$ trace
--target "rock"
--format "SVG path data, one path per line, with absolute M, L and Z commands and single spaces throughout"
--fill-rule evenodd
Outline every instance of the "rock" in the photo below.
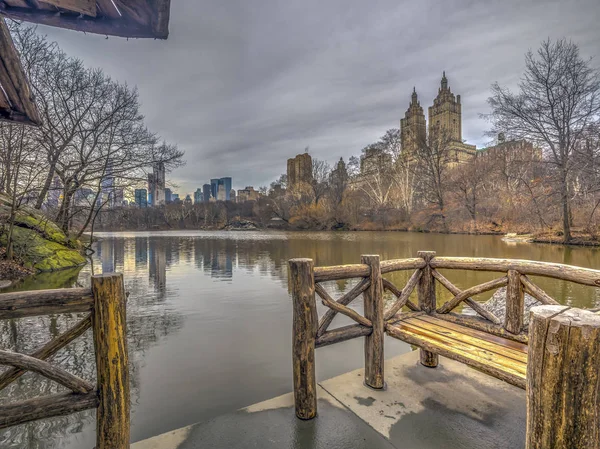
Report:
M 29 207 L 24 207 L 17 211 L 13 233 L 13 245 L 15 253 L 27 268 L 32 268 L 38 271 L 53 271 L 85 265 L 87 261 L 81 253 L 81 246 L 79 242 L 66 236 L 58 226 L 37 210 Z M 10 215 L 10 203 L 5 195 L 0 195 L 0 222 Z M 7 235 L 3 233 L 0 237 L 0 246 L 6 246 Z
M 500 287 L 489 300 L 481 304 L 481 306 L 499 318 L 501 322 L 504 322 L 506 311 L 505 307 L 506 299 L 506 287 Z M 527 326 L 529 322 L 529 311 L 532 307 L 543 304 L 529 294 L 525 293 L 524 304 L 525 302 L 524 326 Z M 474 310 L 467 306 L 463 308 L 463 314 L 473 315 L 477 314 Z
M 224 230 L 239 231 L 249 231 L 256 230 L 259 228 L 255 223 L 248 220 L 237 220 L 230 223 L 223 228 Z
M 8 280 L 0 280 L 0 289 L 4 289 L 10 287 L 12 285 L 12 281 Z

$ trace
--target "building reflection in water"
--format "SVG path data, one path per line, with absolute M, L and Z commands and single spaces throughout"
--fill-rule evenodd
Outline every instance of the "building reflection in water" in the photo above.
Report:
M 133 418 L 132 438 L 148 437 L 157 431 L 157 425 L 165 425 L 164 431 L 187 423 L 190 416 L 211 418 L 215 410 L 227 407 L 236 408 L 289 390 L 289 325 L 291 314 L 290 300 L 287 296 L 287 260 L 294 257 L 311 257 L 317 266 L 359 262 L 361 254 L 380 254 L 382 260 L 415 256 L 418 250 L 432 249 L 443 255 L 478 257 L 501 257 L 551 261 L 590 267 L 600 266 L 600 252 L 587 249 L 575 250 L 547 245 L 510 247 L 495 237 L 450 236 L 404 233 L 282 233 L 173 232 L 167 236 L 136 235 L 129 237 L 106 237 L 97 243 L 93 262 L 105 272 L 123 271 L 128 298 L 127 320 L 131 367 Z M 40 449 L 92 447 L 95 423 L 93 411 L 19 426 L 0 432 L 0 448 Z M 81 318 L 77 315 L 59 316 L 0 321 L 0 347 L 28 354 L 74 325 Z M 76 375 L 93 380 L 95 375 L 92 343 L 89 332 L 59 352 L 53 361 Z M 563 303 L 578 307 L 600 307 L 600 290 L 548 279 L 535 279 L 539 286 Z M 0 394 L 1 404 L 57 392 L 56 384 L 27 373 Z M 35 283 L 24 283 L 23 288 L 54 288 L 89 284 L 90 266 L 77 276 L 67 272 L 59 278 L 59 273 L 38 277 Z M 457 287 L 466 288 L 497 277 L 496 273 L 454 271 L 444 273 Z M 320 369 L 353 369 L 343 363 L 362 363 L 361 351 L 348 351 L 330 363 L 324 360 Z M 325 286 L 336 297 L 353 286 L 357 280 L 327 282 Z M 180 396 L 151 396 L 173 373 L 178 380 L 170 387 Z M 227 327 L 233 307 L 239 308 L 248 319 L 244 326 Z M 401 288 L 411 273 L 407 271 L 384 275 Z M 184 374 L 195 373 L 187 386 L 183 377 L 177 368 L 182 361 L 193 365 Z M 228 378 L 239 371 L 247 374 L 244 384 L 237 389 Z M 199 356 L 177 358 L 182 345 Z M 199 390 L 202 402 L 192 398 L 186 402 L 190 388 Z M 446 300 L 449 293 L 439 289 L 439 301 Z M 170 363 L 169 370 L 168 376 L 160 369 Z M 140 392 L 142 381 L 146 382 L 143 397 Z M 184 327 L 185 320 L 196 325 Z M 269 333 L 260 332 L 268 325 Z

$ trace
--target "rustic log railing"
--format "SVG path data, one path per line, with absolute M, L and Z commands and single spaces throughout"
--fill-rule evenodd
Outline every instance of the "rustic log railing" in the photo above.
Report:
M 0 391 L 28 371 L 35 372 L 65 387 L 69 391 L 0 406 L 0 429 L 40 419 L 66 415 L 93 408 L 97 408 L 97 436 L 96 449 L 123 449 L 129 447 L 130 427 L 130 404 L 128 358 L 125 323 L 126 313 L 126 297 L 121 273 L 93 276 L 91 289 L 84 288 L 31 291 L 0 294 L 0 319 L 8 319 L 67 313 L 90 313 L 73 327 L 29 355 L 0 350 L 0 365 L 10 366 L 0 376 Z M 97 379 L 96 385 L 51 364 L 46 360 L 86 332 L 91 327 L 93 331 Z
M 528 276 L 541 276 L 600 288 L 600 271 L 560 264 L 523 260 L 451 257 L 436 257 L 435 252 L 421 251 L 416 258 L 382 261 L 376 256 L 362 256 L 360 264 L 315 268 L 311 259 L 293 259 L 289 262 L 294 309 L 293 358 L 296 415 L 302 419 L 315 418 L 317 411 L 314 349 L 359 337 L 365 336 L 365 385 L 377 389 L 384 389 L 383 337 L 384 333 L 420 346 L 420 363 L 431 368 L 438 366 L 438 354 L 453 358 L 527 390 L 528 398 L 528 448 L 557 447 L 600 447 L 600 378 L 597 368 L 600 364 L 600 315 L 561 305 L 532 281 Z M 503 273 L 499 278 L 463 290 L 447 279 L 439 270 L 491 271 Z M 506 286 L 505 316 L 502 320 L 471 297 Z M 347 293 L 336 301 L 320 283 L 359 277 L 359 282 Z M 401 289 L 381 275 L 402 270 L 415 270 Z M 526 292 L 544 305 L 532 309 L 529 330 L 524 325 L 524 300 Z M 498 351 L 501 363 L 479 357 L 479 348 L 471 354 L 470 340 L 478 342 L 485 351 L 491 348 Z M 332 330 L 328 329 L 339 312 L 357 323 Z M 436 295 L 436 283 L 451 292 L 452 298 L 439 304 Z M 364 303 L 364 316 L 347 306 L 362 294 Z M 431 328 L 441 322 L 445 326 L 441 336 L 431 343 Z M 329 310 L 318 320 L 315 293 Z M 396 299 L 391 306 L 384 310 L 383 290 L 390 292 Z M 470 307 L 477 315 L 468 315 L 452 312 L 463 304 Z M 560 431 L 561 444 L 539 445 L 536 440 L 554 441 Z M 561 392 L 564 402 L 552 404 L 558 388 Z M 560 375 L 563 368 L 573 376 L 569 378 Z M 554 365 L 546 366 L 551 357 L 558 358 Z M 557 348 L 568 352 L 557 357 Z M 542 405 L 553 410 L 541 413 Z M 557 419 L 548 423 L 547 416 L 552 416 Z M 417 302 L 410 300 L 416 291 Z M 587 445 L 574 444 L 585 440 Z M 457 341 L 445 335 L 453 334 Z

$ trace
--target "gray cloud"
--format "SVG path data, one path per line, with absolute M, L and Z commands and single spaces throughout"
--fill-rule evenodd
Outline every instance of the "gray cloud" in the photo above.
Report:
M 286 160 L 309 146 L 312 156 L 330 161 L 357 154 L 391 127 L 398 127 L 409 101 L 412 86 L 416 86 L 422 106 L 428 107 L 436 94 L 442 70 L 446 70 L 452 90 L 463 97 L 463 136 L 470 143 L 484 146 L 487 124 L 478 115 L 487 112 L 486 100 L 491 82 L 514 86 L 522 72 L 525 52 L 546 38 L 568 37 L 580 44 L 584 56 L 600 56 L 600 32 L 596 22 L 600 12 L 599 0 L 545 1 L 472 1 L 322 0 L 287 1 L 275 0 L 230 0 L 223 2 L 188 0 L 172 0 L 170 34 L 168 41 L 125 40 L 39 27 L 70 54 L 82 58 L 88 65 L 101 67 L 114 78 L 138 87 L 149 127 L 186 151 L 187 166 L 171 174 L 181 193 L 191 192 L 212 177 L 233 176 L 234 187 L 266 185 L 284 171 Z

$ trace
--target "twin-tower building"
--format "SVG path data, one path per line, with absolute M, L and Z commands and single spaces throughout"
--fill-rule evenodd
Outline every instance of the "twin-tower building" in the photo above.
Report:
M 402 151 L 408 156 L 412 155 L 425 145 L 434 146 L 444 146 L 447 150 L 448 164 L 457 164 L 471 159 L 476 153 L 476 146 L 465 144 L 462 139 L 462 126 L 461 103 L 460 95 L 454 95 L 450 88 L 444 71 L 438 94 L 433 103 L 428 109 L 428 119 L 426 123 L 424 111 L 418 99 L 416 89 L 413 90 L 409 107 L 400 123 Z

